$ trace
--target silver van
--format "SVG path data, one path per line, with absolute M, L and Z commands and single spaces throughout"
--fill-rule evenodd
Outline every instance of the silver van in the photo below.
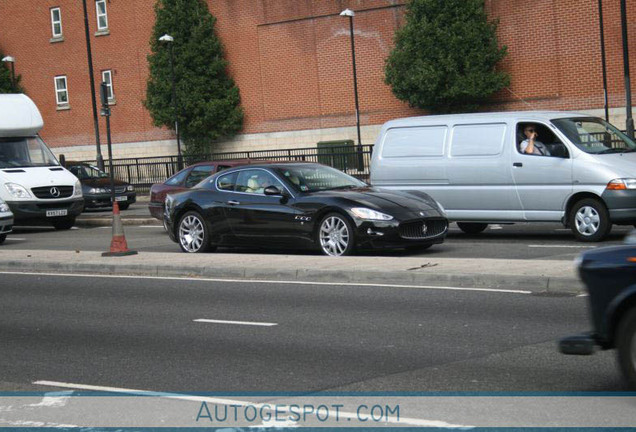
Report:
M 636 143 L 615 127 L 601 119 L 584 114 L 567 112 L 531 112 L 526 111 L 417 117 L 390 121 L 383 125 L 373 151 L 370 180 L 373 186 L 406 191 L 418 190 L 428 193 L 445 207 L 449 220 L 456 221 L 461 229 L 468 233 L 478 233 L 486 229 L 489 223 L 539 222 L 561 222 L 572 230 L 577 239 L 584 241 L 601 241 L 610 231 L 613 224 L 636 225 Z M 529 137 L 534 143 L 529 147 Z

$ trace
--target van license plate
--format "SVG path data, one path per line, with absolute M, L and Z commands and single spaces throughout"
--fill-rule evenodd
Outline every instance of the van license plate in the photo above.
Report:
M 52 217 L 67 216 L 68 212 L 68 210 L 64 209 L 60 210 L 50 210 L 46 211 L 46 216 L 48 217 Z
M 123 201 L 127 201 L 127 196 L 117 196 L 116 198 L 115 196 L 115 201 L 119 202 Z

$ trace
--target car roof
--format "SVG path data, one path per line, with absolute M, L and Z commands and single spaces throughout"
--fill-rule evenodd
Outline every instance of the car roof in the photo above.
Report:
M 249 159 L 246 158 L 242 159 L 218 160 L 198 162 L 187 166 L 187 168 L 198 166 L 222 165 L 226 165 L 232 167 L 244 165 L 265 164 L 273 163 L 274 161 L 254 159 Z

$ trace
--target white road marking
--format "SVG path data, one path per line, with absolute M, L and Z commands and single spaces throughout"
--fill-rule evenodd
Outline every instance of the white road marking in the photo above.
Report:
M 140 228 L 150 228 L 159 229 L 157 228 L 163 229 L 163 226 L 161 225 L 141 225 L 137 227 Z
M 532 294 L 532 291 L 520 290 L 493 289 L 489 288 L 436 286 L 414 285 L 387 284 L 367 283 L 350 283 L 344 282 L 340 283 L 328 282 L 295 281 L 238 279 L 207 278 L 156 276 L 122 275 L 79 274 L 56 273 L 36 272 L 22 272 L 0 271 L 0 274 L 43 276 L 72 277 L 99 278 L 145 279 L 158 280 L 190 281 L 213 282 L 238 283 L 247 284 L 251 283 L 272 284 L 280 284 L 325 286 L 366 287 L 395 288 L 420 289 L 457 291 L 491 292 L 495 293 Z
M 173 393 L 156 392 L 144 390 L 102 386 L 88 385 L 42 380 L 31 383 L 37 385 L 104 392 L 128 394 L 143 396 L 152 396 L 170 399 L 209 403 L 223 405 L 253 406 L 258 409 L 266 406 L 267 404 L 238 400 Z M 443 421 L 411 418 L 393 417 L 386 418 L 387 423 L 425 427 L 446 428 L 471 428 L 474 426 L 458 425 L 450 424 Z M 355 420 L 359 419 L 359 413 L 339 412 L 340 418 L 349 418 Z M 286 412 L 286 409 L 281 408 L 282 412 Z
M 528 247 L 533 248 L 575 248 L 580 249 L 591 248 L 595 248 L 598 246 L 588 246 L 568 245 L 528 245 Z
M 210 323 L 222 324 L 239 325 L 261 326 L 266 327 L 277 326 L 277 323 L 256 322 L 234 321 L 222 320 L 202 319 L 194 319 L 193 322 Z
M 9 235 L 6 239 L 6 241 L 26 241 L 26 238 L 18 238 L 10 236 Z
M 500 230 L 504 228 L 500 225 L 494 224 L 496 225 L 492 225 L 488 228 L 490 228 L 490 230 Z

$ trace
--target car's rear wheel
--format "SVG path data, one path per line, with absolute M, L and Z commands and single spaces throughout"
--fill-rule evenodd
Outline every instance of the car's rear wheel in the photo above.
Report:
M 457 224 L 458 226 L 464 233 L 469 234 L 478 234 L 484 231 L 488 226 L 488 224 L 484 223 L 474 223 L 458 222 Z
M 209 251 L 211 248 L 209 242 L 209 231 L 206 223 L 202 216 L 197 211 L 191 211 L 186 213 L 181 218 L 177 230 L 177 235 L 181 249 L 185 252 L 190 253 L 201 253 Z
M 586 198 L 576 203 L 570 212 L 569 219 L 569 224 L 573 233 L 577 239 L 581 241 L 592 242 L 601 241 L 608 235 L 611 230 L 612 225 L 609 219 L 609 212 L 603 203 L 597 199 L 593 198 Z
M 636 389 L 636 307 L 633 307 L 623 318 L 618 326 L 616 342 L 619 365 L 623 374 L 631 388 Z
M 74 226 L 75 222 L 75 218 L 63 218 L 65 219 L 56 220 L 52 222 L 53 227 L 57 230 L 68 230 L 72 228 Z
M 406 249 L 409 252 L 415 253 L 424 251 L 428 249 L 434 245 L 432 244 L 428 244 L 424 245 L 415 245 L 407 246 Z
M 338 213 L 329 213 L 321 220 L 318 231 L 318 242 L 322 253 L 331 256 L 342 256 L 349 255 L 353 252 L 355 244 L 354 231 L 352 226 L 345 216 Z
M 0 244 L 4 243 L 7 237 L 7 234 L 0 234 Z

